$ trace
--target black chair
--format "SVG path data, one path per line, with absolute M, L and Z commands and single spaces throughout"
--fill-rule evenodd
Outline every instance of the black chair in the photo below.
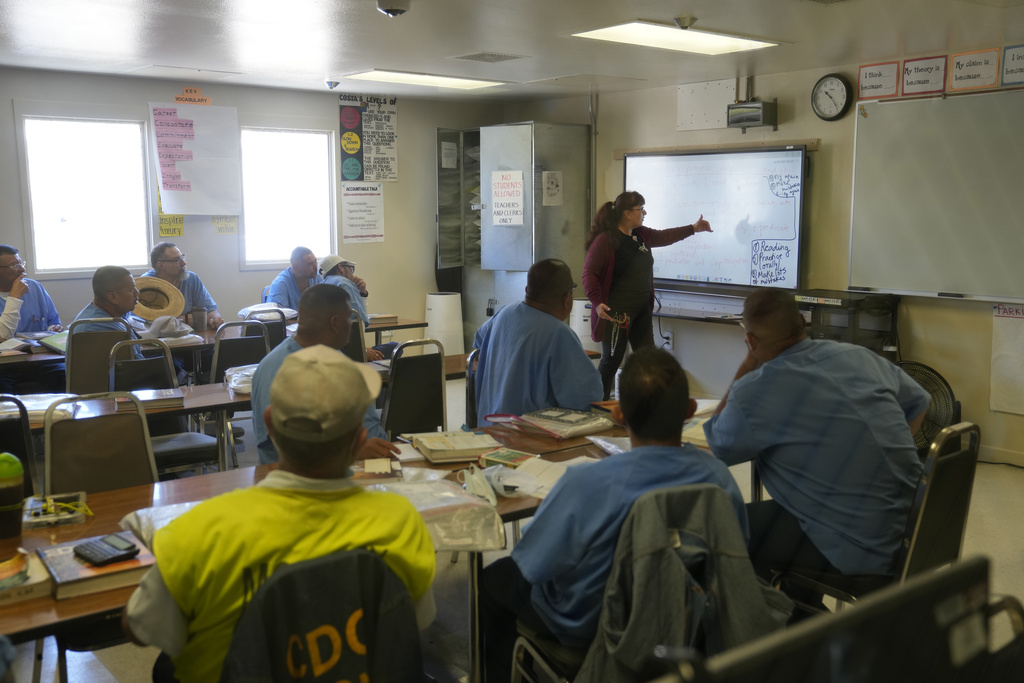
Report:
M 852 603 L 862 596 L 895 583 L 902 583 L 912 577 L 955 562 L 959 559 L 965 533 L 980 444 L 980 429 L 972 423 L 963 422 L 942 430 L 931 445 L 908 517 L 901 545 L 894 562 L 895 573 L 891 575 L 849 575 L 791 570 L 777 576 L 775 583 L 789 582 L 835 598 L 840 608 L 843 603 Z M 968 442 L 966 447 L 950 451 L 946 444 L 966 436 Z
M 1018 600 L 1009 596 L 990 602 L 989 559 L 973 556 L 942 571 L 925 573 L 903 584 L 891 586 L 859 601 L 857 607 L 834 615 L 821 615 L 704 660 L 692 653 L 668 653 L 667 659 L 676 659 L 675 674 L 658 678 L 654 683 L 817 683 L 825 681 L 898 681 L 902 683 L 1007 683 L 1024 680 L 1024 610 Z M 992 622 L 1005 615 L 1016 637 L 997 651 L 991 651 Z
M 27 498 L 33 496 L 36 486 L 42 487 L 39 482 L 36 464 L 36 454 L 33 444 L 27 410 L 22 402 L 18 397 L 10 395 L 0 395 L 0 404 L 10 404 L 16 412 L 0 416 L 0 441 L 3 445 L 3 449 L 15 455 L 21 463 L 25 474 L 24 481 L 23 497 Z
M 468 354 L 466 362 L 465 389 L 465 402 L 466 426 L 472 429 L 476 429 L 478 422 L 478 417 L 476 404 L 475 381 L 475 377 L 479 353 L 479 349 L 474 349 Z
M 356 315 L 351 322 L 350 334 L 348 342 L 341 350 L 346 356 L 355 361 L 362 363 L 367 362 L 365 339 L 365 331 L 362 321 Z
M 83 394 L 104 392 L 108 390 L 108 381 L 107 360 L 114 345 L 118 342 L 132 339 L 131 329 L 127 321 L 122 318 L 77 319 L 70 324 L 67 340 L 66 365 L 66 393 Z M 112 323 L 124 329 L 91 331 L 75 329 L 84 325 L 102 322 Z
M 226 322 L 218 328 L 215 337 L 214 353 L 209 381 L 213 383 L 224 382 L 224 373 L 228 368 L 259 363 L 271 350 L 268 327 L 262 322 L 257 320 Z M 229 338 L 225 336 L 226 331 L 234 327 L 242 327 L 243 336 Z M 260 334 L 253 336 L 248 335 L 247 329 L 259 330 Z
M 438 340 L 423 339 L 406 342 L 399 345 L 392 356 L 381 420 L 382 426 L 392 440 L 402 433 L 428 432 L 447 429 L 445 361 L 443 345 Z M 406 355 L 409 349 L 434 346 L 437 352 L 420 355 Z
M 252 311 L 247 314 L 245 320 L 257 320 L 263 323 L 267 330 L 268 334 L 269 345 L 271 350 L 284 341 L 287 335 L 286 328 L 286 318 L 282 310 L 276 309 L 268 309 L 270 310 Z M 256 326 L 250 326 L 245 329 L 245 336 L 261 336 L 261 331 Z
M 424 681 L 419 635 L 414 607 L 407 588 L 375 552 L 358 548 L 278 567 L 257 591 L 238 620 L 221 675 L 222 683 L 295 680 L 404 681 Z
M 169 347 L 162 341 L 156 339 L 119 341 L 111 350 L 109 360 L 109 390 L 126 392 L 144 389 L 172 389 L 179 388 Z M 190 469 L 201 473 L 204 466 L 213 466 L 219 463 L 219 446 L 216 438 L 190 430 L 187 417 L 157 415 L 148 416 L 147 421 L 152 449 L 159 473 L 163 474 Z M 139 358 L 121 353 L 124 348 L 154 346 L 160 354 Z

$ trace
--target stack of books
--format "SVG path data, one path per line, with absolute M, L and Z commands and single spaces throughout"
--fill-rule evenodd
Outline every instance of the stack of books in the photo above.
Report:
M 455 462 L 468 462 L 476 460 L 479 455 L 485 452 L 494 450 L 502 445 L 488 435 L 457 431 L 459 432 L 436 432 L 402 435 L 406 439 L 432 463 Z
M 369 324 L 397 324 L 398 320 L 398 314 L 372 313 L 368 314 Z

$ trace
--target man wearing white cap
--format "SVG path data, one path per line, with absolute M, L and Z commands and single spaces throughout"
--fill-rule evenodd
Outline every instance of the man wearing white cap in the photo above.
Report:
M 303 348 L 321 344 L 340 350 L 349 342 L 351 311 L 347 293 L 340 288 L 320 283 L 311 287 L 303 294 L 298 303 L 299 323 L 295 335 L 282 342 L 261 361 L 253 377 L 252 383 L 251 404 L 254 417 L 262 414 L 271 403 L 271 389 L 273 380 L 287 357 Z M 381 425 L 379 414 L 374 406 L 368 405 L 364 410 L 364 425 L 370 438 L 363 447 L 362 457 L 388 457 L 389 453 L 399 451 L 387 439 L 387 435 Z M 268 464 L 278 461 L 278 453 L 269 431 L 262 421 L 254 418 L 253 425 L 256 438 L 259 464 Z
M 314 345 L 286 356 L 271 384 L 269 409 L 253 417 L 265 423 L 280 454 L 279 466 L 256 486 L 221 495 L 204 502 L 156 532 L 152 545 L 157 563 L 144 577 L 125 610 L 125 632 L 137 643 L 156 646 L 173 659 L 177 680 L 218 681 L 239 615 L 255 591 L 280 566 L 351 549 L 372 548 L 409 590 L 421 629 L 435 616 L 431 585 L 436 571 L 434 549 L 423 519 L 408 500 L 396 494 L 367 491 L 347 478 L 349 466 L 367 438 L 361 418 L 382 385 L 378 374 L 324 345 Z
M 187 269 L 186 255 L 172 242 L 160 242 L 151 250 L 150 257 L 151 269 L 143 274 L 143 277 L 156 277 L 172 284 L 182 293 L 184 299 L 183 312 L 187 315 L 198 309 L 206 310 L 208 327 L 215 329 L 225 322 L 217 309 L 217 305 L 197 274 Z
M 368 294 L 365 281 L 354 275 L 356 263 L 343 258 L 339 255 L 331 254 L 321 259 L 319 263 L 319 270 L 324 279 L 324 283 L 340 287 L 348 293 L 350 304 L 354 313 L 362 320 L 364 326 L 369 325 L 369 318 L 367 313 L 364 299 Z M 367 361 L 379 360 L 390 357 L 397 343 L 393 342 L 367 349 Z

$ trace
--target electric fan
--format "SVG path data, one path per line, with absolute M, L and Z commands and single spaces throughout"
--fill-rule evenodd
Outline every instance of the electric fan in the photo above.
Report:
M 932 398 L 921 427 L 914 436 L 918 451 L 922 458 L 926 456 L 931 443 L 943 428 L 960 422 L 961 407 L 947 381 L 934 369 L 922 363 L 910 361 L 902 361 L 897 364 L 903 370 L 930 394 Z

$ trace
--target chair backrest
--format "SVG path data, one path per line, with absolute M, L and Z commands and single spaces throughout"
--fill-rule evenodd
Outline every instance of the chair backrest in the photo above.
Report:
M 351 359 L 357 362 L 367 362 L 366 348 L 365 343 L 365 332 L 362 321 L 358 317 L 354 316 L 351 323 L 350 334 L 348 344 L 340 350 Z
M 265 304 L 268 300 L 268 296 L 272 285 L 268 285 L 263 288 L 261 295 L 260 302 Z
M 215 337 L 215 344 L 210 376 L 210 383 L 219 383 L 223 381 L 225 372 L 228 368 L 259 363 L 270 351 L 269 333 L 265 324 L 257 320 L 226 322 L 218 328 Z M 262 332 L 257 336 L 225 337 L 226 331 L 234 327 L 245 327 L 249 326 Z
M 280 310 L 271 309 L 259 311 L 252 311 L 247 314 L 245 320 L 258 320 L 266 326 L 269 336 L 269 342 L 271 350 L 275 347 L 286 339 L 286 327 L 287 321 L 284 312 Z M 250 326 L 245 329 L 245 336 L 258 336 L 261 334 L 260 329 L 254 326 Z M 271 317 L 280 319 L 278 320 L 267 320 Z
M 392 439 L 402 433 L 447 430 L 445 378 L 445 360 L 443 344 L 430 338 L 402 343 L 396 348 L 392 357 L 381 420 L 384 429 Z M 407 355 L 406 351 L 414 348 L 433 346 L 437 352 L 420 355 Z
M 132 391 L 142 389 L 166 389 L 178 387 L 177 377 L 174 368 L 170 349 L 165 342 L 158 339 L 136 339 L 116 342 L 109 353 L 109 372 L 108 391 Z M 155 347 L 160 355 L 137 358 L 128 352 L 127 357 L 123 350 L 133 347 L 147 347 Z
M 157 472 L 142 404 L 131 394 L 124 392 L 90 394 L 57 401 L 49 407 L 44 418 L 45 446 L 44 490 L 46 495 L 79 491 L 84 491 L 88 494 L 157 482 Z M 60 420 L 54 420 L 54 411 L 64 404 L 90 402 L 99 414 L 93 417 L 76 417 Z M 116 398 L 123 398 L 132 403 L 134 410 L 114 411 L 113 404 Z
M 420 641 L 413 604 L 407 588 L 376 553 L 360 548 L 278 567 L 253 596 L 238 621 L 222 670 L 221 682 L 282 681 L 286 680 L 423 681 Z
M 32 496 L 38 482 L 36 466 L 36 457 L 31 435 L 29 418 L 25 406 L 16 396 L 8 395 L 0 395 L 0 404 L 9 404 L 17 411 L 17 415 L 13 414 L 3 416 L 0 420 L 0 444 L 3 444 L 2 450 L 9 452 L 16 456 L 22 464 L 24 475 L 24 498 Z
M 146 389 L 170 389 L 179 387 L 170 349 L 165 342 L 157 339 L 134 339 L 116 343 L 110 352 L 109 365 L 109 391 L 118 391 L 127 392 Z M 146 416 L 151 437 L 182 433 L 188 430 L 187 417 L 179 416 L 157 415 Z M 156 348 L 160 355 L 137 358 L 130 353 L 131 347 L 146 347 Z
M 908 520 L 907 531 L 896 562 L 901 581 L 921 573 L 959 560 L 965 533 L 980 444 L 980 428 L 970 422 L 962 422 L 942 430 L 932 445 L 925 464 Z M 953 451 L 946 448 L 947 442 L 968 436 L 966 446 Z
M 70 324 L 67 341 L 66 366 L 66 393 L 84 394 L 103 392 L 107 390 L 109 380 L 107 360 L 111 350 L 117 342 L 132 339 L 131 331 L 127 321 L 121 318 L 78 319 Z M 101 323 L 112 323 L 124 329 L 91 331 L 75 329 L 87 324 Z
M 478 419 L 476 404 L 475 379 L 476 369 L 479 353 L 479 349 L 474 349 L 468 354 L 466 363 L 465 390 L 465 399 L 466 426 L 473 430 L 477 427 Z

